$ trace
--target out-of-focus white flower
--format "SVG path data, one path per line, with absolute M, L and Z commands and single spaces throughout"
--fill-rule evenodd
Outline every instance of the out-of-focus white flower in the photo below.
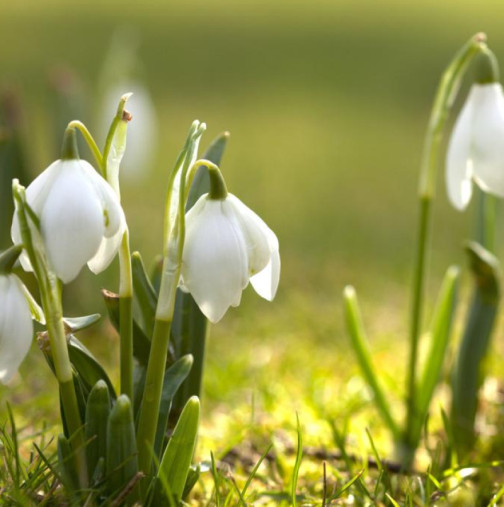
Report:
M 98 251 L 103 239 L 115 236 L 118 231 L 123 231 L 125 227 L 125 217 L 117 196 L 111 187 L 94 169 L 88 162 L 78 159 L 62 159 L 53 163 L 26 188 L 27 203 L 39 218 L 42 237 L 50 264 L 56 275 L 66 284 L 75 279 L 85 264 L 89 263 L 95 273 L 102 271 L 111 263 L 119 245 L 114 245 L 115 250 Z M 17 215 L 15 213 L 11 231 L 14 243 L 21 243 L 21 237 Z M 25 253 L 19 258 L 25 270 L 32 270 L 28 257 Z
M 241 300 L 241 295 L 249 280 L 257 293 L 264 298 L 271 301 L 275 296 L 279 282 L 280 270 L 280 260 L 278 239 L 273 231 L 265 224 L 263 220 L 233 195 L 228 193 L 224 199 L 211 199 L 205 193 L 186 214 L 186 233 L 183 254 L 181 282 L 181 289 L 191 293 L 202 312 L 213 323 L 220 320 L 230 306 L 238 306 Z
M 504 197 L 504 96 L 501 84 L 493 82 L 484 84 L 473 84 L 468 97 L 456 122 L 448 147 L 446 165 L 446 184 L 449 198 L 456 209 L 464 210 L 472 196 L 472 179 L 486 192 Z
M 28 352 L 31 345 L 33 333 L 33 327 L 31 314 L 29 305 L 25 296 L 21 282 L 15 275 L 9 274 L 0 274 L 0 382 L 7 383 L 17 371 L 21 363 Z

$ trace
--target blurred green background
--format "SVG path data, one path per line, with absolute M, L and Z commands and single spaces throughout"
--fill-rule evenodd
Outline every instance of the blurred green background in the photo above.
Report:
M 279 234 L 283 271 L 277 299 L 272 305 L 258 299 L 249 288 L 242 304 L 214 328 L 209 346 L 206 390 L 210 400 L 227 400 L 240 384 L 250 391 L 267 367 L 269 388 L 276 383 L 286 389 L 296 381 L 314 384 L 313 360 L 325 365 L 324 378 L 345 370 L 355 371 L 353 358 L 345 360 L 347 340 L 342 325 L 341 290 L 348 282 L 358 286 L 371 335 L 382 339 L 383 348 L 396 336 L 402 344 L 407 328 L 409 285 L 412 271 L 417 212 L 416 193 L 423 136 L 440 74 L 459 47 L 476 31 L 487 31 L 491 47 L 504 62 L 504 7 L 501 1 L 311 0 L 214 0 L 122 2 L 110 0 L 78 2 L 29 0 L 6 2 L 0 4 L 0 84 L 17 88 L 23 108 L 23 126 L 30 147 L 29 166 L 33 177 L 58 156 L 59 132 L 55 135 L 58 114 L 51 85 L 54 75 L 73 74 L 75 96 L 69 105 L 94 132 L 98 129 L 105 60 L 118 30 L 140 42 L 131 74 L 150 91 L 158 119 L 158 147 L 152 169 L 145 178 L 123 186 L 123 201 L 130 225 L 133 249 L 141 250 L 148 264 L 161 249 L 162 216 L 167 177 L 190 124 L 196 118 L 208 124 L 202 147 L 224 129 L 232 133 L 222 167 L 229 189 L 260 215 Z M 460 214 L 448 206 L 440 169 L 429 291 L 431 304 L 448 263 L 464 263 L 461 242 L 470 235 L 472 211 Z M 114 268 L 97 278 L 85 272 L 67 291 L 68 312 L 105 311 L 94 295 L 101 285 L 114 289 Z M 113 360 L 117 344 L 111 337 L 109 354 Z M 234 381 L 226 384 L 219 375 L 232 374 Z

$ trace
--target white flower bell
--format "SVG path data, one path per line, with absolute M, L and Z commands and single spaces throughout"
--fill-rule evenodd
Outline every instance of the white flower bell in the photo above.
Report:
M 0 382 L 5 384 L 9 382 L 18 369 L 20 365 L 30 348 L 33 335 L 32 317 L 28 300 L 28 293 L 20 281 L 15 275 L 11 274 L 11 270 L 21 251 L 21 246 L 15 246 L 0 254 Z
M 483 78 L 473 85 L 461 112 L 456 122 L 448 146 L 446 164 L 446 184 L 449 198 L 456 209 L 463 210 L 468 204 L 472 195 L 472 180 L 476 181 L 483 191 L 499 196 L 504 198 L 504 94 L 501 84 L 497 82 L 497 70 L 492 56 L 484 54 Z
M 191 293 L 202 312 L 213 324 L 221 319 L 229 307 L 239 305 L 242 292 L 248 284 L 249 280 L 257 293 L 264 298 L 271 301 L 275 296 L 279 282 L 280 270 L 280 260 L 278 239 L 273 231 L 265 224 L 263 220 L 232 194 L 227 194 L 223 180 L 220 193 L 211 190 L 209 194 L 204 194 L 186 214 L 186 231 L 182 264 L 181 289 Z
M 26 190 L 27 203 L 39 218 L 41 234 L 50 264 L 56 275 L 66 284 L 75 279 L 85 264 L 90 263 L 95 273 L 102 271 L 110 264 L 116 252 L 108 252 L 105 256 L 99 249 L 103 239 L 112 237 L 125 228 L 125 217 L 117 196 L 110 185 L 102 178 L 88 162 L 79 159 L 76 154 L 75 135 L 73 131 L 67 132 L 66 145 L 70 146 L 60 159 L 54 162 L 29 185 Z M 15 213 L 11 231 L 14 243 L 21 243 L 21 237 L 17 215 Z M 27 254 L 23 254 L 20 259 L 25 270 L 32 270 Z

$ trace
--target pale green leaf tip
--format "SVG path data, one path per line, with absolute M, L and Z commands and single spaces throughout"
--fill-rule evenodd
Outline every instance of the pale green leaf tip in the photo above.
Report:
M 343 294 L 346 299 L 351 299 L 355 298 L 356 294 L 355 288 L 351 285 L 348 285 L 344 287 Z

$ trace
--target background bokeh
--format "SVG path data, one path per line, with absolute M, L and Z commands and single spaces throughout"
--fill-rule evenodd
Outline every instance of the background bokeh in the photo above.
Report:
M 64 124 L 76 115 L 90 127 L 103 145 L 103 117 L 115 110 L 105 111 L 104 96 L 114 88 L 140 86 L 149 91 L 158 123 L 148 136 L 157 148 L 149 166 L 123 184 L 122 197 L 130 225 L 133 249 L 139 249 L 149 264 L 161 248 L 162 214 L 167 177 L 190 124 L 196 118 L 209 125 L 202 147 L 224 129 L 232 133 L 222 166 L 230 190 L 258 213 L 278 233 L 284 269 L 277 299 L 272 305 L 258 299 L 249 288 L 242 304 L 214 328 L 209 346 L 206 391 L 209 403 L 229 402 L 239 389 L 290 390 L 303 381 L 312 395 L 318 389 L 312 361 L 325 365 L 319 378 L 337 380 L 338 371 L 355 372 L 342 325 L 341 290 L 348 282 L 358 286 L 370 332 L 381 351 L 394 340 L 401 352 L 407 328 L 409 284 L 412 269 L 417 212 L 416 195 L 420 154 L 431 105 L 440 74 L 457 49 L 476 31 L 485 31 L 498 58 L 504 58 L 504 4 L 499 0 L 468 1 L 340 0 L 214 0 L 122 2 L 107 0 L 68 3 L 62 0 L 0 2 L 0 85 L 16 89 L 23 107 L 23 127 L 32 177 L 56 158 Z M 441 169 L 435 208 L 433 250 L 429 289 L 431 305 L 443 273 L 449 263 L 464 263 L 461 244 L 470 235 L 472 210 L 460 215 L 447 205 Z M 68 313 L 105 311 L 96 293 L 101 285 L 114 289 L 114 270 L 95 278 L 86 272 L 66 291 Z M 89 346 L 114 362 L 117 343 L 112 335 L 105 347 L 89 338 Z M 122 44 L 132 48 L 132 59 L 119 63 Z M 30 375 L 29 366 L 23 366 L 21 379 Z

